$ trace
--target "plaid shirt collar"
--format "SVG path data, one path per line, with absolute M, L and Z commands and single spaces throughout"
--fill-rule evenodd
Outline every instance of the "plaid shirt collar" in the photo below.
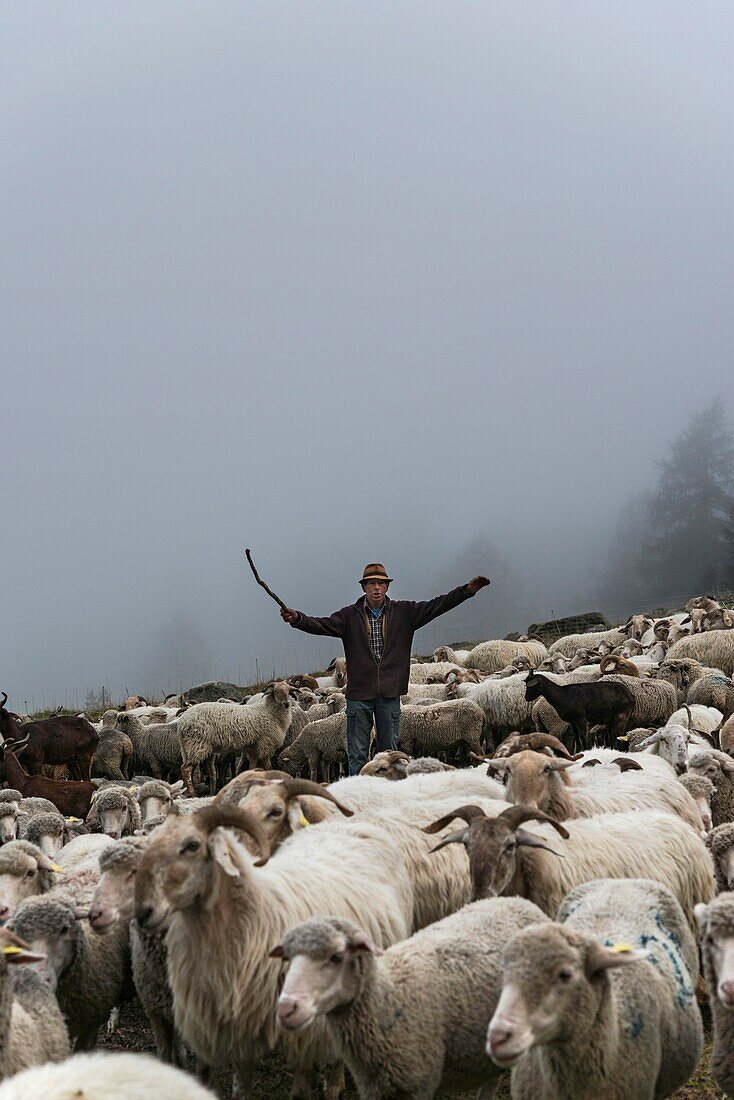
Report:
M 384 647 L 384 641 L 383 624 L 384 618 L 383 613 L 386 609 L 388 604 L 388 599 L 386 598 L 381 608 L 376 611 L 370 608 L 365 595 L 364 607 L 367 618 L 369 647 L 375 661 L 379 665 Z

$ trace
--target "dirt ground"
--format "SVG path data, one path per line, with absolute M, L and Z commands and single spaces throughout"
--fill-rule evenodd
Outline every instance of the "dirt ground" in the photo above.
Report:
M 102 1049 L 130 1051 L 144 1053 L 155 1053 L 155 1042 L 139 1003 L 135 1001 L 125 1006 L 121 1012 L 118 1030 L 111 1036 L 105 1036 L 100 1044 Z M 288 1100 L 291 1084 L 291 1075 L 280 1057 L 274 1054 L 258 1065 L 254 1081 L 254 1094 L 260 1100 Z M 689 1083 L 673 1095 L 673 1100 L 725 1100 L 725 1094 L 718 1089 L 710 1075 L 710 1019 L 707 1012 L 705 1019 L 707 1031 L 704 1055 L 698 1069 Z M 215 1083 L 219 1095 L 223 1098 L 228 1097 L 228 1083 L 222 1074 Z M 497 1092 L 495 1100 L 510 1100 L 509 1077 Z M 475 1094 L 462 1094 L 459 1100 L 475 1100 Z M 353 1100 L 357 1092 L 350 1085 L 347 1095 Z

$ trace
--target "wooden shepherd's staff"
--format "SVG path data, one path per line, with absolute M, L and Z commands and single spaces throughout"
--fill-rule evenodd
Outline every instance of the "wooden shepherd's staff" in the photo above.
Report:
M 271 589 L 261 578 L 255 566 L 249 549 L 245 549 L 245 554 L 256 581 L 281 608 L 285 610 L 289 610 L 287 606 Z

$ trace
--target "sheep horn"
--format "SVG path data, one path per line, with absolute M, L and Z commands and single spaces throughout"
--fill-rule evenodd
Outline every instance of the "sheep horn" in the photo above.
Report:
M 354 812 L 343 805 L 327 790 L 319 784 L 308 780 L 297 778 L 289 777 L 285 779 L 277 779 L 270 782 L 277 784 L 281 784 L 287 795 L 289 800 L 299 795 L 310 795 L 323 798 L 331 802 L 346 816 L 353 816 Z
M 568 831 L 553 818 L 547 814 L 533 807 L 525 805 L 515 805 L 502 812 L 498 818 L 511 829 L 515 830 L 526 821 L 536 820 L 550 824 L 566 840 L 569 836 Z
M 3 698 L 1 703 L 0 704 L 0 709 L 3 709 L 8 699 L 8 697 L 7 693 L 3 692 L 2 693 Z
M 239 807 L 220 803 L 207 806 L 198 811 L 193 815 L 203 827 L 205 832 L 210 834 L 216 827 L 237 828 L 250 835 L 255 842 L 261 859 L 255 865 L 260 866 L 267 862 L 270 857 L 270 849 L 268 840 L 259 822 L 249 811 Z
M 591 767 L 600 765 L 601 761 L 595 758 L 591 758 L 583 763 L 581 767 Z
M 542 733 L 531 733 L 518 736 L 517 746 L 511 746 L 507 755 L 513 755 L 518 752 L 527 750 L 534 751 L 545 748 L 549 748 L 555 753 L 570 760 L 573 758 L 564 744 L 554 735 Z
M 642 766 L 637 762 L 625 757 L 618 757 L 613 760 L 612 763 L 617 765 L 622 773 L 631 770 L 643 770 Z
M 480 818 L 486 818 L 484 811 L 476 805 L 471 804 L 458 807 L 455 811 L 442 817 L 428 826 L 422 827 L 422 831 L 430 834 L 438 832 L 453 820 L 458 817 L 462 819 L 469 825 L 474 821 Z

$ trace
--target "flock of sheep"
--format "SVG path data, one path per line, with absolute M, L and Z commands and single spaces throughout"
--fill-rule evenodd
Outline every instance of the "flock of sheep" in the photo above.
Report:
M 84 821 L 61 813 L 53 801 L 7 788 L 0 795 L 0 1100 L 140 1097 L 198 1100 L 226 1073 L 235 1098 L 252 1096 L 253 1067 L 276 1048 L 293 1071 L 293 1097 L 306 1100 L 318 1079 L 331 1100 L 345 1088 L 345 1068 L 366 1100 L 478 1089 L 488 1099 L 504 1077 L 521 1100 L 633 1100 L 669 1096 L 691 1078 L 704 1047 L 701 1006 L 709 1000 L 713 1027 L 712 1075 L 734 1097 L 734 873 L 734 616 L 711 597 L 696 597 L 678 614 L 657 621 L 639 614 L 614 630 L 563 637 L 547 647 L 539 638 L 487 641 L 466 652 L 440 647 L 429 661 L 413 661 L 397 751 L 376 754 L 359 776 L 346 776 L 345 660 L 338 657 L 323 676 L 276 681 L 251 698 L 194 704 L 172 696 L 156 707 L 137 697 L 101 716 L 92 768 L 93 797 Z M 120 1006 L 137 996 L 155 1037 L 158 1058 L 95 1052 L 101 1029 L 114 1027 Z M 46 768 L 47 793 L 84 784 L 56 768 Z M 23 759 L 23 740 L 4 745 L 13 767 Z

